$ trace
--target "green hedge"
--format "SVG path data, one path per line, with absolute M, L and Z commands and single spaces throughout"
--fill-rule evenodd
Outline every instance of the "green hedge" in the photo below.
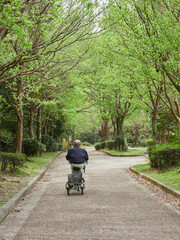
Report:
M 27 138 L 23 140 L 23 152 L 28 156 L 34 156 L 38 154 L 39 152 L 39 141 L 38 141 L 35 139 Z
M 17 153 L 3 153 L 0 155 L 1 171 L 6 171 L 6 169 L 8 166 L 9 165 L 11 173 L 12 172 L 14 172 L 18 167 L 22 167 L 24 162 L 27 161 L 27 156 L 25 154 Z
M 95 145 L 95 149 L 98 150 L 102 149 L 101 148 L 101 143 L 96 143 Z
M 54 147 L 54 142 L 55 142 L 52 136 L 48 135 L 43 135 L 42 138 L 42 143 L 46 145 L 46 148 L 48 152 L 53 152 L 53 149 L 57 147 L 55 145 Z
M 95 144 L 95 149 L 98 150 L 107 148 L 112 149 L 115 147 L 115 141 L 113 140 L 109 140 L 101 142 Z
M 148 152 L 150 160 L 151 167 L 159 169 L 168 168 L 180 165 L 180 145 L 178 144 L 166 144 L 168 145 L 158 144 L 160 145 L 155 145 L 151 146 L 148 148 Z
M 115 148 L 115 141 L 113 140 L 107 140 L 106 143 L 106 147 L 111 150 Z
M 91 146 L 92 144 L 88 142 L 82 142 L 82 145 L 85 146 Z
M 47 148 L 46 150 L 46 145 L 39 142 L 39 151 L 38 151 L 41 157 L 42 153 L 46 152 Z

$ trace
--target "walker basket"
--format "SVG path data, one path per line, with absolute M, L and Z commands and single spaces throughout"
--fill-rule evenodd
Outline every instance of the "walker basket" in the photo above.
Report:
M 82 178 L 82 173 L 71 173 L 73 174 L 68 174 L 68 183 L 70 183 L 81 182 Z

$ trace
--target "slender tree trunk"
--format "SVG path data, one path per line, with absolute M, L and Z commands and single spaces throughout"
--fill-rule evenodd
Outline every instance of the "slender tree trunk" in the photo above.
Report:
M 152 131 L 153 143 L 156 144 L 157 142 L 157 111 L 154 111 L 152 114 Z
M 18 110 L 17 113 L 17 126 L 16 135 L 15 148 L 15 152 L 17 153 L 21 153 L 22 149 L 23 132 L 23 110 L 22 108 Z
M 49 121 L 47 120 L 45 121 L 44 130 L 44 135 L 47 135 L 48 133 L 48 125 Z
M 52 131 L 51 129 L 52 135 L 53 138 L 54 136 L 54 126 L 52 126 Z
M 33 126 L 34 112 L 34 108 L 33 104 L 30 104 L 30 108 L 29 119 L 28 127 L 29 129 L 29 137 L 33 139 L 34 139 Z
M 41 111 L 41 107 L 39 107 L 37 111 L 37 139 L 40 143 L 41 141 L 41 130 L 42 122 Z
M 135 125 L 135 143 L 134 141 L 135 146 L 138 146 L 139 132 L 139 126 L 137 125 Z
M 22 85 L 22 81 L 20 78 L 18 81 L 18 87 L 17 100 L 18 98 L 16 105 L 17 121 L 16 139 L 15 142 L 15 152 L 17 153 L 21 153 L 22 149 L 23 133 L 23 115 L 22 102 L 21 95 L 23 91 Z
M 180 119 L 179 117 L 178 126 L 178 142 L 180 145 Z
M 115 121 L 114 117 L 112 117 L 112 121 L 113 129 L 113 139 L 115 139 L 117 133 L 116 126 L 116 119 Z

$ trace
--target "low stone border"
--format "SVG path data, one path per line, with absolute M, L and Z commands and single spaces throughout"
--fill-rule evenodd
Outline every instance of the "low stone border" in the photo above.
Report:
M 0 208 L 0 224 L 8 214 L 13 210 L 23 197 L 25 197 L 27 194 L 43 176 L 52 164 L 56 158 L 60 153 L 57 153 L 52 159 L 41 171 L 38 175 L 27 184 L 28 185 L 24 187 L 12 198 L 4 205 L 1 207 Z
M 180 199 L 180 191 L 174 189 L 154 179 L 145 174 L 143 174 L 135 169 L 131 167 L 128 169 L 131 171 L 142 178 L 150 182 L 159 187 L 166 192 L 174 196 L 179 199 Z

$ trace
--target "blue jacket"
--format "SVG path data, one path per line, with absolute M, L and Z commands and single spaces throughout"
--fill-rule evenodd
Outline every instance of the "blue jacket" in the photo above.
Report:
M 89 158 L 88 157 L 87 151 L 86 150 L 79 147 L 75 147 L 70 149 L 69 150 L 66 156 L 66 159 L 70 161 L 70 163 L 82 164 L 83 163 L 86 161 L 88 161 Z

